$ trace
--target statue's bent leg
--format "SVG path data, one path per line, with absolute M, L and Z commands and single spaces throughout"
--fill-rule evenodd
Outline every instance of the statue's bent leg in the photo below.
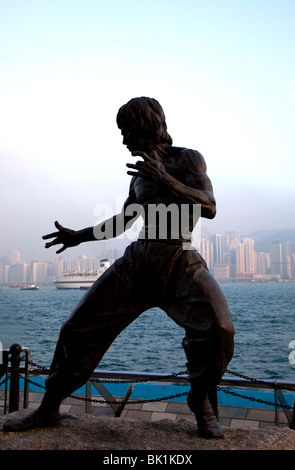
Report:
M 191 388 L 188 397 L 188 405 L 197 418 L 199 432 L 205 437 L 221 437 L 222 433 L 207 395 L 219 383 L 233 355 L 234 343 L 234 330 L 230 313 L 228 306 L 219 286 L 204 264 L 198 266 L 196 271 L 185 284 L 182 295 L 182 287 L 178 287 L 177 295 L 166 310 L 169 316 L 185 329 L 185 336 L 182 343 L 187 357 L 187 366 Z
M 221 329 L 210 333 L 198 332 L 190 329 L 186 331 L 186 335 L 183 341 L 183 346 L 188 360 L 187 365 L 191 387 L 188 397 L 188 404 L 191 410 L 195 415 L 197 420 L 199 433 L 205 437 L 222 437 L 222 432 L 218 423 L 218 419 L 215 407 L 217 403 L 213 403 L 211 398 L 226 369 L 226 367 L 232 356 L 233 348 L 233 334 L 229 331 L 225 331 Z
M 46 391 L 41 404 L 38 409 L 28 416 L 7 421 L 4 425 L 4 431 L 16 432 L 42 426 L 50 426 L 59 421 L 59 408 L 61 401 L 85 383 L 107 350 L 119 333 L 139 315 L 142 311 L 137 303 L 133 290 L 133 284 L 129 278 L 128 263 L 119 260 L 106 271 L 87 292 L 66 322 L 62 326 L 48 377 L 46 381 Z
M 142 311 L 133 294 L 133 286 L 128 281 L 128 272 L 125 278 L 120 275 L 120 268 L 115 264 L 95 283 L 83 298 L 61 329 L 60 335 L 50 370 L 50 374 L 46 382 L 46 390 L 51 391 L 59 391 L 64 398 L 83 385 L 87 380 L 112 343 L 122 330 L 135 320 Z

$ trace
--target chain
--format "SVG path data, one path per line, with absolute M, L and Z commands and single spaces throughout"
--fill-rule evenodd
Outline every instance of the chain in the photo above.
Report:
M 293 407 L 288 405 L 284 405 L 280 403 L 274 403 L 272 402 L 259 399 L 245 395 L 239 394 L 233 391 L 231 391 L 217 387 L 217 390 L 231 395 L 237 397 L 244 399 L 246 399 L 260 403 L 287 409 L 292 409 Z M 258 386 L 262 384 L 267 384 L 266 382 L 260 379 L 251 378 L 251 377 L 234 372 L 227 369 L 226 372 L 238 377 L 251 381 L 252 383 L 256 383 Z M 273 385 L 273 389 L 282 389 L 295 392 L 294 391 L 294 389 L 277 385 L 274 381 Z
M 34 362 L 30 360 L 28 362 L 30 365 L 39 369 L 41 369 L 45 371 L 49 372 L 49 369 L 46 367 L 39 365 Z M 22 360 L 23 361 L 25 361 L 24 357 Z
M 126 383 L 136 383 L 154 381 L 156 377 L 152 378 L 145 379 L 125 380 L 113 380 L 89 379 L 90 382 L 109 383 L 119 384 Z M 177 394 L 154 399 L 136 400 L 128 400 L 128 404 L 136 404 L 152 402 L 169 400 L 183 396 L 185 396 L 189 393 L 187 392 Z M 70 397 L 78 400 L 94 402 L 95 403 L 119 404 L 123 404 L 124 402 L 117 401 L 112 401 L 100 400 L 92 398 L 87 398 L 74 395 L 70 395 Z M 49 371 L 49 369 L 36 363 L 32 361 L 28 361 L 31 366 L 38 368 L 47 372 Z M 19 377 L 40 388 L 46 389 L 45 387 L 36 382 L 35 382 L 20 375 Z M 173 378 L 187 373 L 187 370 L 183 371 L 169 375 L 164 378 Z
M 284 405 L 279 403 L 275 403 L 268 401 L 251 397 L 244 395 L 222 388 L 218 386 L 216 391 L 221 391 L 227 394 L 231 394 L 233 396 L 238 397 L 263 404 L 269 405 L 271 406 L 275 406 L 287 409 L 292 409 L 292 407 L 288 405 Z M 188 396 L 188 392 L 185 392 L 177 394 L 153 399 L 131 400 L 127 400 L 129 404 L 140 404 L 152 402 L 165 401 L 170 400 L 184 396 Z M 122 404 L 125 402 L 116 400 L 115 401 L 94 399 L 95 398 L 87 398 L 74 395 L 70 395 L 70 397 L 79 400 L 86 402 L 100 403 L 105 404 Z M 19 377 L 40 388 L 45 389 L 45 387 L 36 382 L 26 378 L 21 375 Z
M 142 379 L 126 380 L 121 379 L 117 380 L 108 380 L 96 379 L 90 378 L 89 381 L 93 383 L 93 382 L 104 383 L 114 384 L 118 384 L 129 383 L 127 384 L 135 383 L 148 382 L 158 380 L 160 379 L 157 377 L 153 377 L 151 378 Z M 188 373 L 187 369 L 186 371 L 182 371 L 177 373 L 173 373 L 167 376 L 165 376 L 165 380 L 170 378 L 172 379 L 178 376 L 187 374 Z M 49 369 L 43 366 L 37 364 L 31 361 L 29 361 L 30 365 L 43 370 L 47 372 L 49 371 Z
M 245 395 L 240 394 L 233 391 L 227 390 L 228 389 L 223 389 L 218 386 L 217 389 L 217 391 L 221 391 L 227 394 L 231 394 L 233 396 L 238 397 L 243 399 L 247 399 L 254 402 L 254 401 L 260 403 L 260 404 L 264 404 L 272 406 L 279 407 L 286 409 L 292 409 L 292 407 L 288 405 L 284 405 L 280 403 L 275 403 L 268 401 L 260 399 L 259 399 Z
M 226 372 L 238 377 L 239 377 L 257 384 L 259 387 L 259 383 L 261 385 L 268 385 L 270 384 L 260 379 L 251 378 L 251 377 L 234 372 L 227 369 Z M 274 381 L 272 385 L 273 388 L 276 389 L 286 390 L 289 391 L 294 392 L 294 388 L 279 385 Z
M 178 394 L 151 399 L 133 400 L 128 400 L 128 404 L 139 404 L 153 402 L 172 400 L 172 399 L 187 395 L 188 393 L 189 392 L 184 392 Z M 87 398 L 71 395 L 71 399 L 72 398 L 79 400 L 92 402 L 96 403 L 117 404 L 123 404 L 127 402 L 123 401 L 118 401 L 100 400 L 91 398 Z
M 10 378 L 10 374 L 8 374 L 6 378 L 0 382 L 0 386 L 6 383 Z
M 128 401 L 129 404 L 148 403 L 148 402 L 163 401 L 172 399 L 178 397 L 184 396 L 188 394 L 188 392 L 185 392 L 165 397 L 152 399 L 138 400 Z M 121 402 L 117 400 L 115 401 L 97 400 L 99 399 L 88 398 L 72 395 L 69 397 L 79 400 L 92 402 L 97 403 L 117 404 L 121 404 L 125 403 L 123 401 Z M 30 379 L 26 378 L 19 374 L 19 378 L 21 378 L 33 385 L 34 385 L 40 388 L 44 389 L 46 388 L 42 385 Z

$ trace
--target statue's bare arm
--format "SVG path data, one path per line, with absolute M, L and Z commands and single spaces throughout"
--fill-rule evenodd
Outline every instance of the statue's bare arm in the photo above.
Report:
M 150 156 L 143 152 L 133 152 L 133 156 L 138 156 L 142 157 L 143 161 L 138 161 L 134 164 L 127 164 L 127 167 L 133 169 L 127 172 L 129 175 L 138 176 L 148 180 L 156 181 L 160 184 L 165 186 L 180 202 L 187 203 L 200 204 L 202 217 L 210 219 L 214 218 L 216 214 L 216 203 L 211 182 L 206 172 L 206 164 L 201 154 L 196 151 L 184 149 L 182 155 L 183 166 L 182 171 L 186 173 L 185 184 L 181 182 L 168 173 L 163 162 L 158 158 L 156 153 Z
M 216 213 L 216 205 L 211 182 L 206 173 L 206 165 L 202 156 L 197 152 L 185 149 L 183 152 L 183 166 L 182 170 L 186 173 L 185 183 L 181 182 L 167 172 L 165 166 L 155 152 L 150 156 L 143 152 L 135 151 L 132 155 L 142 157 L 143 161 L 139 161 L 134 164 L 127 164 L 127 167 L 132 169 L 126 173 L 134 177 L 131 182 L 129 195 L 124 204 L 121 213 L 117 214 L 109 219 L 94 227 L 90 227 L 77 231 L 64 227 L 56 221 L 55 225 L 58 231 L 41 237 L 45 240 L 55 238 L 51 241 L 46 243 L 45 247 L 47 248 L 60 244 L 64 245 L 55 253 L 59 254 L 69 247 L 73 247 L 85 242 L 107 239 L 116 237 L 122 234 L 126 229 L 130 222 L 134 223 L 137 218 L 142 214 L 139 213 L 126 215 L 128 211 L 126 209 L 137 203 L 133 188 L 133 181 L 139 176 L 145 179 L 153 181 L 165 186 L 178 201 L 185 204 L 188 203 L 201 204 L 201 216 L 210 219 L 214 218 Z
M 61 244 L 63 245 L 56 253 L 58 254 L 70 247 L 77 246 L 82 243 L 87 242 L 112 238 L 117 237 L 125 231 L 131 220 L 133 224 L 140 215 L 139 212 L 126 215 L 126 208 L 131 207 L 136 201 L 131 185 L 130 193 L 124 204 L 121 212 L 94 227 L 89 227 L 78 231 L 63 227 L 58 221 L 55 222 L 55 226 L 58 231 L 45 235 L 42 238 L 46 240 L 54 238 L 53 240 L 45 244 L 45 248 L 49 248 L 53 246 Z

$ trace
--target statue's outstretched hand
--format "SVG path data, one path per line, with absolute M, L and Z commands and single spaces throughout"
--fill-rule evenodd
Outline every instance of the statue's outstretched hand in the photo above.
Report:
M 62 252 L 68 248 L 79 245 L 81 241 L 79 236 L 79 232 L 66 228 L 65 228 L 56 221 L 55 226 L 58 230 L 58 231 L 43 236 L 42 239 L 46 240 L 52 238 L 56 237 L 54 240 L 45 244 L 45 248 L 49 248 L 52 246 L 59 244 L 63 244 L 63 247 L 59 249 L 56 253 L 58 254 Z

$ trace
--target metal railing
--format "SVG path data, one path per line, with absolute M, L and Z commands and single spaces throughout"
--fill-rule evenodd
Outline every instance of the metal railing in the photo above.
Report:
M 8 407 L 9 413 L 19 410 L 19 384 L 20 372 L 24 373 L 25 382 L 24 386 L 23 403 L 23 408 L 27 408 L 29 401 L 29 386 L 30 364 L 30 352 L 28 348 L 22 347 L 18 344 L 14 344 L 8 349 L 2 349 L 2 364 L 0 364 L 0 384 L 5 383 L 4 406 L 4 415 L 7 411 L 8 383 L 8 379 L 10 380 L 9 397 L 9 405 Z M 21 352 L 25 353 L 25 367 L 21 368 L 19 363 L 23 360 L 21 356 Z M 1 381 L 1 379 L 5 374 L 6 378 Z M 11 365 L 9 367 L 9 361 Z
M 72 397 L 85 401 L 85 413 L 91 413 L 90 408 L 91 402 L 95 402 L 108 403 L 114 410 L 117 417 L 122 411 L 132 392 L 132 384 L 137 383 L 153 382 L 184 383 L 189 385 L 189 378 L 187 372 L 182 372 L 171 374 L 147 373 L 141 372 L 98 370 L 94 371 L 86 384 L 86 388 L 85 399 L 71 394 Z M 277 380 L 262 380 L 249 377 L 227 370 L 227 372 L 235 376 L 231 377 L 224 376 L 216 389 L 216 405 L 217 403 L 217 391 L 221 390 L 236 397 L 270 405 L 275 408 L 275 419 L 276 425 L 279 425 L 279 410 L 283 409 L 291 428 L 295 430 L 295 399 L 292 407 L 288 405 L 282 392 L 283 389 L 295 393 L 295 382 L 291 381 Z M 14 343 L 10 349 L 2 350 L 3 363 L 0 367 L 0 385 L 5 383 L 4 414 L 6 414 L 7 408 L 6 404 L 8 395 L 7 381 L 10 380 L 9 398 L 9 413 L 19 410 L 19 378 L 24 378 L 24 387 L 23 408 L 28 408 L 29 392 L 29 384 L 31 383 L 45 389 L 45 387 L 31 380 L 29 376 L 36 375 L 48 375 L 50 370 L 35 363 L 30 360 L 30 351 Z M 271 402 L 239 394 L 231 390 L 224 389 L 225 386 L 229 386 L 235 389 L 239 388 L 270 389 L 274 391 L 274 402 Z M 112 396 L 104 383 L 128 383 L 129 387 L 123 398 L 119 399 Z M 183 393 L 166 397 L 143 400 L 135 400 L 128 403 L 135 403 L 155 401 L 161 401 L 187 395 L 187 391 Z M 91 389 L 92 384 L 104 398 L 104 400 L 93 399 Z M 25 353 L 25 359 L 21 359 L 21 353 Z M 21 368 L 20 364 L 24 360 L 25 366 Z M 1 381 L 2 376 L 6 374 L 6 379 Z

